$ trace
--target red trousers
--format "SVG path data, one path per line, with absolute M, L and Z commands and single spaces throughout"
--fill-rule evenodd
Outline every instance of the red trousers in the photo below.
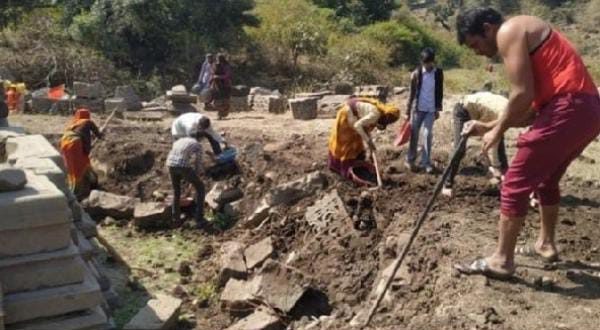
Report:
M 520 135 L 517 142 L 518 151 L 514 157 L 505 176 L 501 191 L 501 211 L 503 215 L 511 217 L 521 217 L 527 214 L 530 193 L 535 192 L 539 199 L 541 205 L 557 205 L 560 200 L 559 182 L 571 162 L 582 153 L 586 146 L 600 134 L 600 99 L 598 95 L 576 94 L 566 94 L 553 97 L 551 102 L 540 109 L 532 125 L 528 131 Z

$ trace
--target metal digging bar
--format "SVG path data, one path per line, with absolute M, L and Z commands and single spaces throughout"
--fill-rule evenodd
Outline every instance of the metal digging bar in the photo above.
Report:
M 443 185 L 451 170 L 454 166 L 458 166 L 457 151 L 465 147 L 468 136 L 462 136 L 458 146 L 455 150 L 448 165 L 445 169 L 442 176 L 437 183 L 432 195 L 428 201 L 425 209 L 416 223 L 416 225 L 411 235 L 400 256 L 395 260 L 392 273 L 386 281 L 384 289 L 379 294 L 375 302 L 370 310 L 364 325 L 366 327 L 370 322 L 387 291 L 391 283 L 409 250 L 421 227 L 428 215 L 439 193 L 442 189 Z

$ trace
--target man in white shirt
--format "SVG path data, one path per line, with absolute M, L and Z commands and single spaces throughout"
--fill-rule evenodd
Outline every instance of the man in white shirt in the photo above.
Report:
M 417 150 L 419 134 L 423 127 L 425 141 L 421 158 L 421 167 L 428 173 L 433 173 L 433 167 L 431 161 L 431 151 L 433 136 L 433 123 L 439 117 L 439 113 L 442 109 L 443 87 L 443 73 L 442 69 L 435 66 L 435 54 L 432 48 L 425 48 L 421 53 L 421 65 L 411 75 L 411 81 L 409 101 L 408 101 L 406 118 L 411 120 L 411 137 L 405 165 L 412 171 L 416 171 L 415 162 L 417 155 Z
M 222 143 L 226 149 L 227 143 L 222 136 L 218 134 L 212 129 L 210 119 L 205 115 L 195 112 L 189 112 L 181 115 L 174 120 L 171 127 L 171 132 L 174 139 L 176 140 L 180 138 L 199 135 L 201 137 L 207 138 L 216 156 L 222 152 L 221 146 Z
M 454 142 L 455 148 L 459 148 L 457 152 L 458 161 L 456 166 L 452 168 L 442 190 L 442 194 L 449 197 L 454 197 L 453 189 L 454 179 L 458 171 L 460 162 L 465 155 L 466 149 L 465 145 L 460 148 L 460 141 L 465 126 L 469 126 L 471 121 L 478 121 L 484 123 L 495 121 L 505 109 L 508 103 L 508 99 L 504 96 L 485 91 L 466 95 L 456 105 L 453 112 L 454 128 Z M 490 154 L 490 173 L 499 180 L 508 167 L 508 162 L 503 138 L 499 143 L 492 147 Z

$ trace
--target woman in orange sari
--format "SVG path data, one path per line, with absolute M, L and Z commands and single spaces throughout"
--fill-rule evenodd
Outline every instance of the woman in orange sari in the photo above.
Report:
M 352 98 L 338 110 L 335 123 L 330 135 L 329 142 L 329 154 L 328 165 L 331 170 L 350 180 L 354 180 L 351 173 L 352 167 L 371 159 L 372 154 L 376 148 L 370 136 L 370 132 L 376 127 L 381 130 L 385 129 L 388 125 L 398 120 L 399 116 L 399 109 L 388 104 L 384 104 L 374 99 L 368 98 Z
M 67 126 L 60 141 L 60 148 L 65 164 L 67 171 L 67 180 L 68 186 L 79 201 L 88 196 L 92 186 L 96 180 L 96 176 L 92 169 L 89 156 L 91 149 L 92 132 L 96 138 L 102 139 L 102 135 L 95 123 L 91 119 L 90 111 L 86 109 L 78 109 L 74 117 Z

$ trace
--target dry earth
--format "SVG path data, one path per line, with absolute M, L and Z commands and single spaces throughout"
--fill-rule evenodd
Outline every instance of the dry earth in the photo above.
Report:
M 402 166 L 404 151 L 391 146 L 395 129 L 377 135 L 385 185 L 384 189 L 370 193 L 370 204 L 360 215 L 376 219 L 376 228 L 368 231 L 355 230 L 350 219 L 333 223 L 324 231 L 317 233 L 303 220 L 306 208 L 335 188 L 352 216 L 359 202 L 361 190 L 349 185 L 327 171 L 325 163 L 328 132 L 333 120 L 295 121 L 290 114 L 276 115 L 249 112 L 232 114 L 229 119 L 212 122 L 240 152 L 241 175 L 233 178 L 244 189 L 243 214 L 237 224 L 222 232 L 206 233 L 185 227 L 149 233 L 138 232 L 124 222 L 110 221 L 102 223 L 101 232 L 130 266 L 128 271 L 109 257 L 105 263 L 122 298 L 123 307 L 117 311 L 117 320 L 121 325 L 150 292 L 174 291 L 185 300 L 180 329 L 224 329 L 237 320 L 221 309 L 216 278 L 219 270 L 218 251 L 223 242 L 234 240 L 249 244 L 254 243 L 269 235 L 273 235 L 277 261 L 285 263 L 292 252 L 296 257 L 287 265 L 304 277 L 313 289 L 286 320 L 292 329 L 300 329 L 324 314 L 331 314 L 314 329 L 348 329 L 350 320 L 364 308 L 369 308 L 369 296 L 380 272 L 395 259 L 399 241 L 407 236 L 430 195 L 438 176 L 407 173 Z M 600 211 L 599 172 L 596 163 L 600 158 L 600 145 L 596 140 L 573 165 L 562 182 L 563 194 L 561 216 L 558 232 L 562 261 L 550 265 L 532 257 L 518 256 L 517 278 L 507 282 L 460 276 L 451 269 L 454 263 L 490 253 L 495 246 L 499 199 L 497 190 L 488 186 L 485 171 L 478 160 L 478 141 L 472 141 L 457 182 L 457 197 L 451 200 L 439 199 L 400 271 L 403 279 L 385 300 L 372 323 L 372 329 L 595 329 L 600 325 L 600 231 L 599 227 Z M 104 173 L 101 181 L 102 189 L 151 201 L 155 191 L 169 192 L 171 186 L 163 164 L 170 145 L 170 118 L 159 122 L 116 120 L 109 125 L 106 139 L 94 152 L 95 165 Z M 316 169 L 327 174 L 328 188 L 316 195 L 305 198 L 293 206 L 281 208 L 258 230 L 243 229 L 240 224 L 254 209 L 263 195 L 274 186 L 300 177 Z M 68 118 L 42 115 L 18 115 L 10 118 L 13 124 L 25 126 L 30 133 L 41 133 L 56 142 Z M 452 141 L 450 110 L 436 124 L 434 158 L 440 169 L 447 163 Z M 537 212 L 531 210 L 519 240 L 519 244 L 532 244 L 538 229 Z M 191 264 L 192 276 L 183 276 L 177 271 L 182 262 Z M 509 154 L 513 154 L 515 132 L 511 132 L 508 143 Z M 578 268 L 581 272 L 566 272 Z M 207 179 L 208 188 L 214 183 Z

